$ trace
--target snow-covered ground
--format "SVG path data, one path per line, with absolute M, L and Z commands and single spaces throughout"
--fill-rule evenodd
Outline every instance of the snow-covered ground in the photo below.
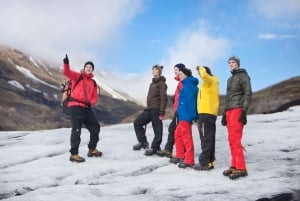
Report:
M 223 170 L 229 166 L 230 158 L 226 128 L 220 125 L 220 117 L 217 121 L 216 152 L 217 162 L 214 170 L 208 171 L 196 171 L 192 169 L 180 169 L 175 165 L 169 163 L 169 159 L 156 156 L 144 156 L 144 151 L 133 151 L 132 146 L 137 142 L 132 124 L 122 124 L 101 128 L 101 137 L 98 147 L 103 153 L 103 158 L 87 158 L 85 163 L 78 164 L 69 161 L 69 146 L 70 128 L 30 132 L 26 131 L 20 132 L 0 132 L 0 200 L 15 201 L 81 201 L 85 200 L 92 201 L 117 201 L 122 200 L 127 201 L 177 201 L 218 200 L 223 201 L 228 200 L 232 201 L 255 200 L 265 197 L 269 198 L 280 193 L 294 193 L 294 201 L 300 198 L 300 108 L 299 105 L 284 112 L 265 115 L 248 115 L 248 123 L 244 131 L 243 141 L 249 177 L 232 180 L 222 175 Z M 86 156 L 89 137 L 87 130 L 83 129 L 80 154 Z M 200 153 L 200 142 L 195 124 L 193 130 L 195 149 L 195 161 Z M 165 144 L 167 137 L 167 128 L 170 123 L 167 119 L 164 123 L 164 135 L 162 149 Z M 152 128 L 149 124 L 147 131 L 148 140 L 152 142 L 153 134 Z

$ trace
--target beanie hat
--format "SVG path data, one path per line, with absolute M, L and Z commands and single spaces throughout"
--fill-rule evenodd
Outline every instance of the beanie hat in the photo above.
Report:
M 162 72 L 163 66 L 156 64 L 158 65 L 155 65 L 151 68 L 154 69 L 155 68 L 159 70 L 159 73 L 161 76 Z
M 181 63 L 179 63 L 175 65 L 174 68 L 176 67 L 180 70 L 183 68 L 185 68 L 185 65 Z
M 231 56 L 228 60 L 228 64 L 230 60 L 234 60 L 240 68 L 240 59 L 236 56 Z
M 183 68 L 179 70 L 183 73 L 188 77 L 192 75 L 192 73 L 190 69 L 187 68 Z
M 94 65 L 92 61 L 88 61 L 84 64 L 84 68 L 86 65 L 91 65 L 94 72 Z

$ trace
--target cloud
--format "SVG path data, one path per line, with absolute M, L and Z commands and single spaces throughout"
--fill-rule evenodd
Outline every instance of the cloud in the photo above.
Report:
M 192 69 L 193 73 L 196 77 L 200 77 L 196 73 L 195 69 L 197 65 L 211 65 L 218 60 L 226 55 L 227 50 L 230 48 L 230 44 L 226 39 L 218 37 L 214 37 L 209 34 L 209 25 L 202 21 L 193 28 L 187 28 L 180 33 L 178 35 L 176 42 L 166 50 L 166 53 L 159 63 L 164 65 L 163 74 L 167 79 L 168 91 L 169 96 L 174 94 L 177 83 L 173 78 L 174 76 L 173 66 L 178 63 L 184 63 L 187 67 Z M 139 75 L 130 75 L 129 77 L 126 75 L 117 75 L 119 74 L 110 72 L 111 76 L 106 76 L 106 79 L 110 85 L 117 89 L 119 89 L 132 95 L 145 104 L 146 102 L 147 93 L 152 77 L 151 65 L 144 73 L 140 73 Z
M 179 36 L 177 42 L 172 46 L 168 49 L 167 56 L 162 59 L 162 63 L 168 68 L 164 69 L 164 73 L 169 79 L 169 92 L 175 91 L 177 83 L 169 78 L 174 77 L 173 66 L 178 63 L 183 63 L 192 70 L 194 75 L 198 77 L 195 69 L 197 65 L 206 65 L 210 66 L 226 55 L 226 53 L 230 47 L 228 40 L 224 38 L 211 36 L 209 31 L 210 29 L 208 24 L 204 21 L 199 20 L 198 25 L 194 28 L 184 30 Z
M 288 34 L 284 34 L 280 35 L 272 33 L 263 33 L 258 35 L 258 39 L 267 40 L 285 39 L 293 39 L 298 37 L 296 35 Z
M 5 43 L 10 46 L 23 50 L 41 58 L 51 60 L 63 57 L 66 52 L 73 55 L 73 58 L 91 58 L 100 57 L 95 52 L 95 48 L 104 50 L 111 45 L 117 36 L 122 33 L 122 28 L 133 18 L 138 14 L 141 7 L 141 0 L 124 0 L 100 1 L 96 0 L 82 1 L 73 1 L 69 0 L 61 1 L 57 0 L 49 1 L 26 0 L 22 1 L 1 1 L 0 23 L 1 29 L 0 41 Z
M 252 2 L 257 11 L 265 17 L 269 19 L 288 18 L 293 18 L 297 19 L 299 18 L 300 8 L 300 1 L 298 0 L 272 0 L 272 2 L 267 1 L 263 0 L 255 0 Z

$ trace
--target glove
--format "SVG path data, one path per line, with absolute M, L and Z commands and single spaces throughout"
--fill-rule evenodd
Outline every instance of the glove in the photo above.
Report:
M 240 122 L 244 125 L 248 124 L 247 123 L 247 120 L 246 111 L 242 110 L 242 111 L 239 118 L 239 122 Z
M 91 103 L 90 102 L 86 102 L 85 104 L 89 109 L 91 107 Z
M 66 54 L 65 58 L 63 60 L 64 64 L 69 64 L 69 60 L 67 54 Z
M 165 116 L 161 114 L 160 116 L 159 114 L 159 119 L 162 120 L 163 120 Z
M 224 126 L 228 125 L 227 124 L 226 116 L 226 112 L 223 112 L 223 115 L 221 120 L 221 124 Z

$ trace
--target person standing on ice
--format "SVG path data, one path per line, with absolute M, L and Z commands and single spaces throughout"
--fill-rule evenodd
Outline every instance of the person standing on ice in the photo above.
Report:
M 171 158 L 172 156 L 173 148 L 175 141 L 174 133 L 176 128 L 178 124 L 178 116 L 177 111 L 179 94 L 181 89 L 182 89 L 182 84 L 180 81 L 179 75 L 179 71 L 183 68 L 185 68 L 185 65 L 181 63 L 179 63 L 174 66 L 175 79 L 178 83 L 175 91 L 173 105 L 174 115 L 170 124 L 169 125 L 168 130 L 169 134 L 168 135 L 167 142 L 165 145 L 165 149 L 161 150 L 157 152 L 157 155 L 161 156 L 165 156 Z
M 144 110 L 134 121 L 134 128 L 138 142 L 137 144 L 133 146 L 133 150 L 139 150 L 142 148 L 146 149 L 145 154 L 146 156 L 150 156 L 157 153 L 161 149 L 160 146 L 162 141 L 163 127 L 162 121 L 164 118 L 168 98 L 167 95 L 167 91 L 166 78 L 160 74 L 162 73 L 163 66 L 157 65 L 152 66 L 152 73 L 153 77 L 149 89 L 147 97 L 147 106 Z M 147 139 L 145 132 L 146 132 L 146 125 L 150 122 L 152 122 L 152 126 L 154 131 L 154 137 L 150 149 Z
M 196 164 L 194 167 L 195 170 L 210 170 L 214 168 L 215 158 L 215 153 L 216 121 L 218 113 L 219 105 L 219 82 L 216 76 L 212 75 L 210 68 L 206 66 L 197 66 L 196 70 L 198 71 L 199 75 L 202 80 L 202 82 L 199 86 L 198 96 L 197 101 L 197 111 L 199 116 L 198 119 L 198 128 L 201 144 L 201 148 L 202 152 L 199 156 L 199 164 Z
M 221 124 L 227 127 L 228 133 L 228 138 L 231 154 L 231 166 L 223 172 L 223 176 L 227 176 L 231 179 L 236 179 L 240 177 L 244 177 L 248 175 L 245 162 L 242 143 L 241 143 L 243 132 L 243 126 L 247 124 L 247 119 L 246 114 L 250 104 L 252 97 L 252 91 L 251 87 L 250 78 L 246 70 L 241 68 L 240 67 L 240 60 L 237 56 L 233 56 L 228 59 L 229 68 L 230 68 L 232 74 L 227 81 L 227 87 L 225 101 L 225 110 L 222 117 Z
M 194 148 L 192 132 L 192 122 L 198 118 L 197 109 L 197 103 L 196 105 L 197 99 L 198 89 L 197 84 L 198 86 L 198 79 L 192 76 L 191 70 L 186 68 L 182 68 L 179 73 L 179 77 L 181 81 L 183 86 L 180 92 L 178 106 L 177 110 L 178 114 L 178 120 L 179 122 L 176 128 L 175 133 L 175 143 L 176 153 L 175 157 L 171 158 L 170 162 L 175 164 L 179 163 L 178 167 L 181 168 L 192 167 L 194 164 Z
M 85 63 L 84 68 L 81 72 L 76 72 L 71 70 L 70 68 L 68 56 L 63 59 L 64 65 L 63 74 L 71 80 L 72 87 L 71 91 L 70 99 L 67 104 L 71 111 L 71 121 L 72 127 L 70 140 L 71 146 L 70 151 L 71 155 L 70 157 L 70 161 L 75 162 L 83 162 L 86 160 L 78 154 L 81 140 L 80 136 L 83 123 L 88 130 L 90 134 L 90 140 L 88 146 L 89 150 L 87 156 L 90 157 L 98 157 L 102 156 L 102 152 L 98 151 L 96 148 L 99 140 L 100 126 L 91 108 L 91 107 L 97 103 L 98 99 L 98 87 L 96 83 L 92 78 L 93 78 L 94 65 L 93 62 L 89 61 Z

